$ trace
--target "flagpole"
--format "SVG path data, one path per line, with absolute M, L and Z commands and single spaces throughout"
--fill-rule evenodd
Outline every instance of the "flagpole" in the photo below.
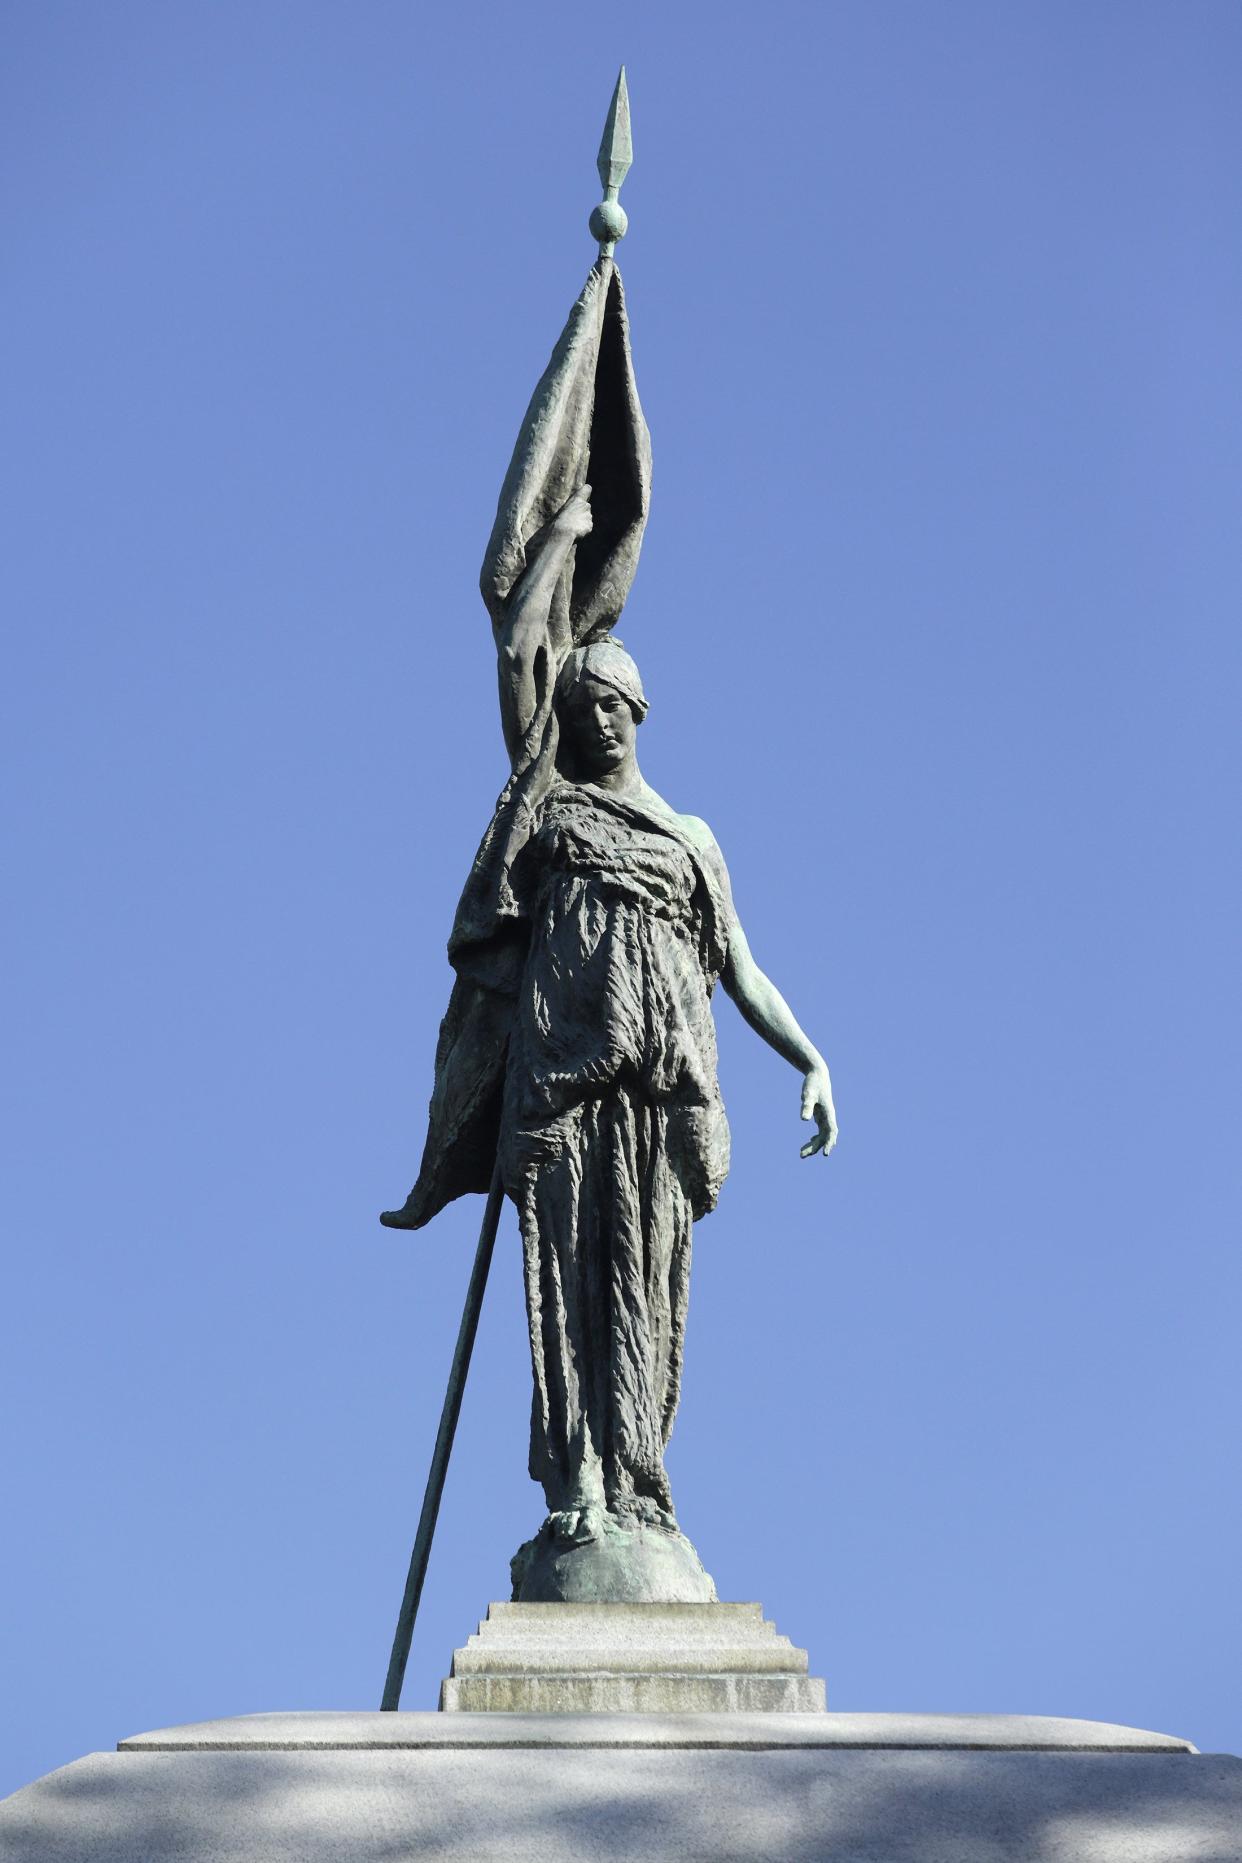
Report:
M 397 1711 L 440 1506 L 504 1198 L 499 1160 L 497 1160 L 483 1217 L 422 1506 L 398 1619 L 381 1704 L 381 1711 Z

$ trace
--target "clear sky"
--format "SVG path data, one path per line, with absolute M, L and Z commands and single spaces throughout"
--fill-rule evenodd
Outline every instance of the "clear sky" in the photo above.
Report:
M 455 899 L 505 769 L 477 568 L 523 405 L 590 263 L 595 151 L 618 63 L 629 65 L 635 144 L 623 262 L 656 470 L 649 538 L 622 630 L 652 698 L 639 746 L 648 780 L 717 831 L 752 945 L 832 1064 L 843 1136 L 830 1163 L 799 1161 L 798 1081 L 719 1000 L 723 1079 L 736 1160 L 719 1209 L 698 1231 L 684 1400 L 669 1460 L 681 1515 L 725 1598 L 760 1598 L 843 1708 L 1049 1712 L 1126 1721 L 1239 1751 L 1239 702 L 1242 11 L 1219 0 L 438 6 L 313 0 L 18 0 L 0 26 L 5 852 L 3 1451 L 3 1790 L 140 1728 L 265 1709 L 376 1706 L 482 1203 L 468 1199 L 413 1238 L 377 1226 L 416 1172 Z M 423 1708 L 543 1511 L 524 1469 L 529 1373 L 512 1213 L 503 1228 L 404 1700 Z

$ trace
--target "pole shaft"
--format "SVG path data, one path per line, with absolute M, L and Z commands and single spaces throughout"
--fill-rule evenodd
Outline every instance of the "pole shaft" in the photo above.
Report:
M 504 1196 L 498 1160 L 490 1188 L 473 1265 L 400 1610 L 380 1710 L 397 1711 L 414 1628 L 467 1377 Z

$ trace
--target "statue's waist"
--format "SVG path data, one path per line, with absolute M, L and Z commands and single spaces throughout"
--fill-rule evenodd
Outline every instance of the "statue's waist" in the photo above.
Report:
M 540 891 L 541 915 L 563 923 L 580 913 L 589 919 L 592 909 L 628 908 L 637 918 L 672 927 L 687 937 L 695 931 L 690 885 L 679 883 L 680 875 L 656 875 L 631 868 L 561 867 L 546 876 Z

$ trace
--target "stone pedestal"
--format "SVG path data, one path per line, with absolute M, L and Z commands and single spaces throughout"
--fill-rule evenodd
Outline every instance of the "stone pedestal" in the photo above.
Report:
M 547 1715 L 455 1713 L 264 1714 L 137 1736 L 55 1772 L 0 1804 L 0 1863 L 481 1863 L 582 1863 L 583 1858 L 725 1863 L 997 1863 L 1238 1863 L 1242 1856 L 1242 1760 L 1196 1754 L 1185 1741 L 1129 1728 L 1035 1717 L 768 1713 Z
M 777 1634 L 757 1603 L 533 1604 L 496 1603 L 465 1647 L 455 1651 L 449 1678 L 442 1684 L 440 1708 L 449 1711 L 568 1713 L 816 1712 L 825 1708 L 825 1682 L 808 1676 L 808 1655 Z

